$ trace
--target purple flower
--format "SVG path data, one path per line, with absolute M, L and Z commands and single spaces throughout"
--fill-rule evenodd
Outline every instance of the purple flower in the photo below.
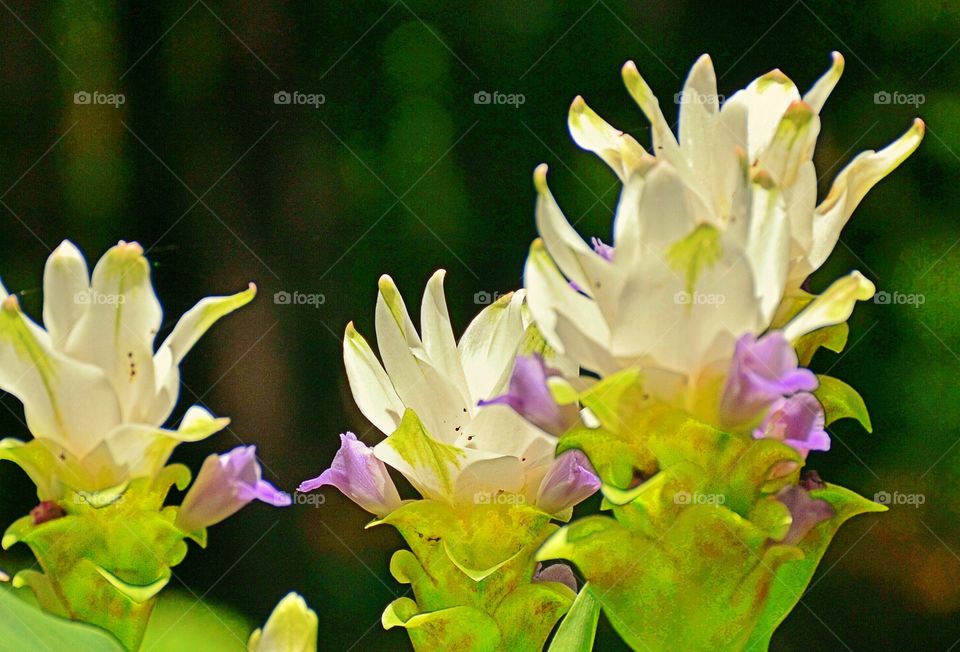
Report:
M 291 505 L 291 497 L 261 478 L 261 469 L 256 457 L 255 446 L 240 446 L 223 455 L 211 455 L 206 458 L 196 479 L 185 497 L 177 517 L 177 527 L 186 532 L 194 532 L 220 522 L 237 512 L 254 499 L 279 507 Z
M 554 582 L 563 584 L 575 592 L 577 592 L 577 582 L 576 577 L 571 567 L 564 563 L 555 563 L 549 566 L 544 567 L 541 563 L 538 563 L 532 579 L 533 582 Z
M 807 490 L 798 485 L 792 485 L 782 489 L 777 495 L 777 499 L 781 501 L 789 509 L 792 519 L 792 524 L 782 543 L 790 545 L 797 545 L 816 525 L 833 517 L 836 513 L 833 507 L 825 500 L 812 498 Z
M 341 447 L 337 452 L 330 467 L 318 477 L 302 482 L 298 488 L 299 492 L 309 492 L 325 485 L 335 486 L 346 496 L 367 511 L 381 518 L 402 504 L 397 489 L 383 462 L 376 458 L 372 448 L 359 441 L 351 431 L 340 435 Z
M 753 334 L 746 334 L 737 341 L 734 354 L 721 398 L 720 411 L 722 421 L 729 426 L 747 426 L 756 422 L 775 401 L 798 392 L 810 392 L 818 387 L 817 377 L 810 370 L 798 367 L 798 359 L 795 351 L 780 331 L 773 331 L 758 339 Z
M 517 356 L 513 369 L 507 393 L 488 400 L 480 400 L 477 405 L 505 404 L 532 423 L 547 432 L 560 436 L 577 421 L 579 412 L 575 403 L 558 405 L 551 394 L 547 381 L 549 376 L 558 375 L 547 367 L 542 356 L 537 353 L 530 356 Z
M 612 262 L 613 260 L 615 248 L 602 242 L 599 238 L 591 237 L 591 243 L 595 252 L 606 260 Z
M 578 450 L 572 450 L 559 455 L 541 482 L 537 497 L 537 504 L 540 509 L 549 514 L 558 514 L 574 506 L 594 494 L 600 487 L 600 481 L 585 454 Z
M 778 439 L 791 446 L 806 457 L 810 450 L 827 451 L 830 447 L 830 438 L 825 429 L 825 414 L 822 406 L 815 396 L 809 393 L 799 393 L 787 398 L 782 398 L 775 402 L 763 422 L 754 432 L 754 438 L 773 438 Z

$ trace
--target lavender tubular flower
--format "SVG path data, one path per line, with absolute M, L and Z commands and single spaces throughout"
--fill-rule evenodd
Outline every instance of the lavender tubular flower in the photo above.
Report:
M 325 485 L 334 486 L 350 499 L 367 511 L 382 518 L 402 504 L 397 489 L 383 462 L 376 458 L 372 448 L 360 442 L 352 432 L 341 434 L 341 445 L 330 467 L 315 478 L 302 482 L 298 488 L 299 492 L 309 492 Z
M 267 481 L 261 479 L 261 468 L 256 459 L 255 446 L 240 446 L 225 454 L 209 456 L 205 461 L 196 479 L 188 492 L 180 509 L 176 522 L 178 527 L 185 532 L 194 532 L 225 520 L 255 499 L 279 507 L 290 505 L 292 501 L 289 495 L 279 490 Z

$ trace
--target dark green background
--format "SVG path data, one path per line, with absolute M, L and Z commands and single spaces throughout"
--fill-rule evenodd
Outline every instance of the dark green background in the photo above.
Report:
M 960 637 L 960 542 L 957 523 L 958 411 L 954 380 L 960 371 L 957 278 L 960 267 L 956 206 L 960 134 L 960 6 L 950 2 L 622 2 L 281 2 L 227 1 L 121 3 L 61 0 L 0 6 L 0 273 L 9 290 L 22 291 L 24 308 L 39 316 L 41 269 L 50 248 L 69 237 L 93 260 L 118 239 L 137 240 L 148 249 L 168 331 L 177 316 L 201 296 L 240 290 L 252 279 L 261 287 L 256 303 L 223 321 L 183 365 L 184 388 L 175 419 L 198 397 L 216 413 L 233 417 L 232 429 L 174 455 L 196 470 L 205 454 L 256 442 L 269 479 L 288 491 L 327 466 L 343 429 L 376 437 L 351 403 L 340 358 L 340 337 L 349 319 L 371 335 L 377 276 L 391 273 L 411 303 L 434 268 L 446 267 L 449 309 L 459 330 L 478 309 L 473 294 L 516 289 L 533 229 L 531 172 L 538 162 L 550 163 L 553 193 L 584 234 L 608 236 L 618 184 L 603 164 L 575 147 L 566 132 L 566 108 L 577 93 L 612 123 L 649 143 L 648 125 L 620 83 L 619 67 L 633 58 L 672 117 L 674 96 L 697 55 L 710 52 L 725 95 L 778 66 L 804 90 L 827 68 L 831 49 L 846 55 L 846 73 L 826 107 L 816 158 L 823 196 L 836 173 L 860 150 L 882 146 L 906 130 L 917 113 L 929 124 L 926 140 L 914 156 L 865 200 L 826 267 L 813 278 L 816 291 L 849 268 L 859 268 L 886 291 L 924 296 L 923 306 L 861 304 L 852 321 L 851 343 L 843 356 L 820 355 L 813 365 L 858 387 L 873 412 L 874 435 L 843 421 L 834 428 L 834 450 L 809 459 L 822 476 L 871 496 L 879 491 L 923 494 L 925 504 L 858 519 L 841 530 L 801 605 L 774 638 L 773 650 L 948 650 Z M 279 511 L 256 504 L 212 531 L 209 551 L 194 551 L 177 571 L 180 591 L 233 609 L 257 623 L 290 588 L 303 593 L 319 615 L 322 649 L 397 649 L 405 646 L 405 635 L 380 629 L 380 611 L 401 589 L 386 572 L 389 555 L 401 542 L 386 528 L 363 532 L 367 515 L 333 491 L 324 504 Z M 7 525 L 35 504 L 32 486 L 13 465 L 0 466 L 0 523 Z M 74 105 L 73 94 L 81 90 L 125 93 L 122 107 Z M 325 94 L 323 106 L 277 106 L 272 95 L 280 90 Z M 482 90 L 524 94 L 522 107 L 475 105 L 473 95 Z M 5 396 L 1 434 L 25 437 L 18 401 Z M 276 291 L 324 294 L 322 307 L 274 305 Z M 878 91 L 921 93 L 922 107 L 875 104 Z M 23 550 L 0 555 L 7 568 L 24 563 Z M 619 649 L 605 628 L 601 649 Z

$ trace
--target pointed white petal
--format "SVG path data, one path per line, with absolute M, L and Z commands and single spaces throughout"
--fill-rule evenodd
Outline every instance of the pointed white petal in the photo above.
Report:
M 524 279 L 527 290 L 527 301 L 539 329 L 548 343 L 558 351 L 577 361 L 581 366 L 596 372 L 614 371 L 617 365 L 606 348 L 609 341 L 609 328 L 596 302 L 572 288 L 551 259 L 540 239 L 533 242 L 525 267 Z
M 52 348 L 48 335 L 21 312 L 15 296 L 6 296 L 0 309 L 0 388 L 16 396 L 24 405 L 27 424 L 34 437 L 50 439 L 80 458 L 97 446 L 107 432 L 120 422 L 121 416 L 116 394 L 100 368 L 66 357 Z
M 769 324 L 782 298 L 789 264 L 790 240 L 790 225 L 783 207 L 783 193 L 766 175 L 759 175 L 755 178 L 752 209 L 751 227 L 746 246 L 746 254 L 752 267 L 763 325 Z
M 759 167 L 769 173 L 775 183 L 782 187 L 788 187 L 793 184 L 802 165 L 812 159 L 813 151 L 820 128 L 819 116 L 805 102 L 797 101 L 789 105 L 777 127 L 772 140 L 760 154 L 758 162 Z
M 654 147 L 653 154 L 659 158 L 665 158 L 675 165 L 679 166 L 683 159 L 680 153 L 678 142 L 662 112 L 658 100 L 646 82 L 640 74 L 633 61 L 629 61 L 624 64 L 621 71 L 624 82 L 630 94 L 651 123 Z
M 367 419 L 383 433 L 389 435 L 398 427 L 404 411 L 404 407 L 389 378 L 367 342 L 355 329 L 351 321 L 346 328 L 343 347 L 343 357 L 351 390 L 356 404 Z
M 510 375 L 517 352 L 526 331 L 523 321 L 523 309 L 524 293 L 518 292 L 502 296 L 485 308 L 470 322 L 459 343 L 458 349 L 474 406 L 476 401 L 492 398 Z
M 90 277 L 86 262 L 79 250 L 69 240 L 64 240 L 48 257 L 45 267 L 43 282 L 43 321 L 55 349 L 62 350 L 70 331 L 88 309 L 91 297 L 90 292 Z
M 803 101 L 811 106 L 814 112 L 820 113 L 826 101 L 842 75 L 844 67 L 844 58 L 838 51 L 831 52 L 832 62 L 831 68 L 819 79 L 803 97 Z
M 71 357 L 93 364 L 104 370 L 119 398 L 125 421 L 143 422 L 151 408 L 155 390 L 153 355 L 153 341 L 162 319 L 162 312 L 151 283 L 149 265 L 139 244 L 121 242 L 103 256 L 94 269 L 89 307 L 73 328 L 64 348 Z
M 716 120 L 719 109 L 716 75 L 709 55 L 704 54 L 699 58 L 690 71 L 680 96 L 679 123 L 679 143 L 685 155 L 693 167 L 708 176 L 710 171 L 710 167 Z
M 443 285 L 445 270 L 438 270 L 428 281 L 421 304 L 421 325 L 423 345 L 430 362 L 450 383 L 458 389 L 464 401 L 469 401 L 470 397 L 467 386 L 447 308 Z
M 456 428 L 464 419 L 470 406 L 463 400 L 458 391 L 438 370 L 433 367 L 410 318 L 402 298 L 392 279 L 385 275 L 380 278 L 375 320 L 378 348 L 386 371 L 400 399 L 406 407 L 415 410 L 431 433 L 441 441 L 450 441 L 456 438 Z
M 565 276 L 577 284 L 583 292 L 602 301 L 604 296 L 612 296 L 615 272 L 610 262 L 595 252 L 591 246 L 587 245 L 566 219 L 549 189 L 546 178 L 547 166 L 542 164 L 535 169 L 534 180 L 538 195 L 536 207 L 536 224 L 547 250 Z
M 744 105 L 747 115 L 747 152 L 749 161 L 753 163 L 764 148 L 771 142 L 782 117 L 792 102 L 800 99 L 800 95 L 792 81 L 779 70 L 774 70 L 755 80 L 745 89 L 737 92 L 725 103 L 725 111 L 728 106 Z
M 617 175 L 623 181 L 630 177 L 637 168 L 643 166 L 650 157 L 644 149 L 632 136 L 616 129 L 607 123 L 588 106 L 581 96 L 577 96 L 571 105 L 568 117 L 569 130 L 575 142 L 582 148 L 599 156 Z
M 875 285 L 857 270 L 837 280 L 787 324 L 784 330 L 784 336 L 793 343 L 802 336 L 820 328 L 844 322 L 849 318 L 857 301 L 865 301 L 874 296 Z
M 840 232 L 862 199 L 873 186 L 893 170 L 916 150 L 923 138 L 925 127 L 922 120 L 916 119 L 912 127 L 897 140 L 878 152 L 868 151 L 859 154 L 837 177 L 828 195 L 816 209 L 813 224 L 813 242 L 808 260 L 813 270 L 820 267 L 832 251 L 839 237 Z

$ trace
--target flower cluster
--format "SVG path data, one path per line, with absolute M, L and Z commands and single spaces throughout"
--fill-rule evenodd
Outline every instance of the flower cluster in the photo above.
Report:
M 412 550 L 396 554 L 390 567 L 399 581 L 411 584 L 417 600 L 398 599 L 384 613 L 384 626 L 406 626 L 417 649 L 432 641 L 479 650 L 515 644 L 499 611 L 513 594 L 504 589 L 494 603 L 467 600 L 520 550 L 540 546 L 531 560 L 571 561 L 597 591 L 579 599 L 556 637 L 583 636 L 572 624 L 591 621 L 582 611 L 603 608 L 627 644 L 639 649 L 739 649 L 763 644 L 802 591 L 833 533 L 845 519 L 876 507 L 802 468 L 811 452 L 830 450 L 829 422 L 847 416 L 870 426 L 860 396 L 842 381 L 813 373 L 808 367 L 817 348 L 843 349 L 854 305 L 873 297 L 875 286 L 857 270 L 837 279 L 818 295 L 807 292 L 808 277 L 826 261 L 851 214 L 870 189 L 916 149 L 925 131 L 921 120 L 885 150 L 861 153 L 839 174 L 826 198 L 818 203 L 813 151 L 820 129 L 820 113 L 842 72 L 843 58 L 834 52 L 831 68 L 803 96 L 780 70 L 770 71 L 721 104 L 711 59 L 701 56 L 686 79 L 680 108 L 679 133 L 673 134 L 655 96 L 631 61 L 623 67 L 623 81 L 652 126 L 652 148 L 606 123 L 578 96 L 569 110 L 569 129 L 576 143 L 601 157 L 623 184 L 608 244 L 596 236 L 586 240 L 568 223 L 548 186 L 545 164 L 535 170 L 537 230 L 525 267 L 524 287 L 482 310 L 457 343 L 450 325 L 439 271 L 426 285 L 419 335 L 392 280 L 382 277 L 375 320 L 381 362 L 351 324 L 347 329 L 343 354 L 353 396 L 362 413 L 385 436 L 371 448 L 346 432 L 330 469 L 299 487 L 304 492 L 330 484 L 403 534 Z M 472 516 L 481 505 L 520 505 L 566 523 L 572 507 L 600 488 L 612 517 L 591 516 L 523 541 L 499 529 L 510 519 Z M 565 564 L 542 570 L 529 564 L 521 568 L 529 585 L 571 571 Z M 387 469 L 403 474 L 421 498 L 403 500 Z M 476 550 L 498 538 L 517 543 L 498 558 Z M 449 613 L 451 608 L 469 608 L 477 623 L 470 634 Z M 691 596 L 683 617 L 671 610 L 677 590 Z M 681 559 L 662 551 L 708 547 L 713 560 L 695 552 Z M 661 569 L 655 577 L 638 568 L 637 555 Z M 437 567 L 437 540 L 454 569 Z
M 153 344 L 162 322 L 162 311 L 151 282 L 149 264 L 139 243 L 120 242 L 102 257 L 90 274 L 85 259 L 73 244 L 65 240 L 48 258 L 43 277 L 43 328 L 22 312 L 17 297 L 0 286 L 0 388 L 21 400 L 32 441 L 0 440 L 0 458 L 16 462 L 36 484 L 41 504 L 7 531 L 2 545 L 24 542 L 32 548 L 45 572 L 25 571 L 14 577 L 14 585 L 30 585 L 44 609 L 107 627 L 129 647 L 137 646 L 157 593 L 170 580 L 170 568 L 185 555 L 185 536 L 205 544 L 205 528 L 222 520 L 256 498 L 276 506 L 290 505 L 290 497 L 260 479 L 260 468 L 252 446 L 209 457 L 179 508 L 162 505 L 172 484 L 184 489 L 191 478 L 186 467 L 166 464 L 176 445 L 203 440 L 228 426 L 228 418 L 216 418 L 203 406 L 189 407 L 176 429 L 164 428 L 180 395 L 179 364 L 202 335 L 220 318 L 254 299 L 255 285 L 236 295 L 205 298 L 183 315 L 158 348 Z M 152 552 L 145 560 L 143 546 Z

